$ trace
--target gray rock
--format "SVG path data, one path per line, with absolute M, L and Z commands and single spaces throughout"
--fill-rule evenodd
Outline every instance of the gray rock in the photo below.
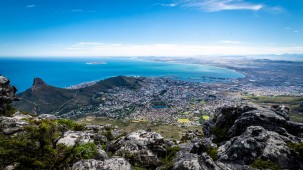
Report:
M 184 152 L 180 151 L 182 152 L 178 152 L 175 159 L 174 160 L 174 164 L 172 170 L 202 170 L 202 168 L 199 163 L 198 156 L 198 155 L 186 152 Z
M 72 146 L 76 144 L 78 142 L 83 143 L 94 142 L 93 135 L 94 137 L 94 134 L 86 132 L 78 131 L 70 131 L 70 130 L 64 133 L 64 137 L 59 140 L 58 143 L 59 144 L 61 143 L 66 145 L 68 146 Z
M 283 105 L 281 106 L 277 105 L 273 105 L 271 108 L 272 112 L 273 111 L 280 116 L 281 116 L 287 120 L 289 120 L 289 113 L 290 109 L 287 107 Z
M 3 134 L 8 135 L 10 135 L 23 131 L 25 126 L 29 125 L 29 123 L 25 120 L 23 120 L 23 117 L 16 115 L 18 116 L 12 117 L 7 117 L 1 116 L 0 119 L 0 130 Z
M 291 151 L 288 147 L 285 141 L 291 141 L 292 140 L 275 132 L 266 130 L 260 126 L 251 126 L 246 129 L 246 131 L 241 135 L 233 138 L 228 141 L 218 149 L 219 161 L 230 162 L 243 165 L 252 163 L 256 159 L 262 159 L 269 160 L 278 164 L 283 168 L 290 169 L 296 169 L 303 168 L 303 163 L 296 157 L 294 157 Z
M 215 117 L 213 120 L 209 121 L 207 121 L 203 127 L 203 133 L 206 137 L 210 137 L 213 135 L 212 133 L 212 129 L 215 125 L 218 129 L 222 129 L 226 128 L 229 129 L 230 127 L 234 125 L 235 120 L 241 115 L 246 112 L 254 110 L 256 110 L 256 108 L 248 106 L 226 106 L 216 109 L 215 113 Z
M 74 164 L 73 165 L 72 169 L 75 170 L 132 170 L 132 168 L 129 162 L 123 158 L 119 157 L 113 157 L 110 159 L 108 159 L 104 161 L 100 161 L 92 159 L 84 160 L 82 160 Z
M 40 117 L 38 118 L 43 119 L 56 120 L 58 118 L 54 115 L 50 114 L 42 114 L 38 116 Z
M 97 160 L 99 160 L 103 161 L 109 158 L 108 157 L 108 156 L 101 146 L 97 146 L 97 150 L 98 150 L 97 154 L 94 158 Z
M 138 130 L 140 131 L 133 132 L 126 136 L 127 137 L 122 137 L 114 141 L 110 142 L 107 146 L 108 151 L 110 151 L 116 154 L 117 155 L 122 156 L 129 160 L 131 163 L 139 166 L 142 165 L 147 166 L 152 168 L 156 168 L 159 164 L 159 161 L 158 157 L 164 157 L 166 153 L 165 146 L 163 138 L 160 134 L 153 132 L 147 132 L 143 130 Z
M 238 117 L 229 131 L 231 137 L 240 135 L 245 131 L 247 127 L 252 126 L 261 126 L 267 130 L 272 131 L 274 131 L 280 133 L 285 133 L 285 129 L 284 128 L 287 121 L 283 117 L 276 114 L 275 112 L 267 110 L 254 110 L 252 111 L 246 112 L 242 114 Z
M 200 139 L 198 142 L 194 143 L 193 147 L 191 148 L 190 152 L 193 153 L 200 155 L 204 152 L 208 151 L 206 150 L 212 147 L 217 147 L 217 145 L 213 143 L 212 142 L 209 138 L 202 138 L 204 139 Z
M 17 90 L 14 86 L 10 86 L 10 81 L 5 77 L 0 75 L 0 114 L 1 114 L 5 115 L 10 106 L 12 102 L 18 100 L 18 99 L 15 95 L 15 94 Z
M 199 163 L 202 169 L 207 170 L 220 170 L 222 169 L 218 166 L 216 164 L 210 156 L 205 153 L 203 153 L 199 156 L 198 161 L 199 159 Z

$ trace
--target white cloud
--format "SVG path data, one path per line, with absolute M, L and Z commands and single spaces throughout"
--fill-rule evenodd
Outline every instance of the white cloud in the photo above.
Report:
M 263 4 L 259 4 L 247 2 L 243 0 L 181 0 L 180 3 L 181 5 L 185 7 L 189 7 L 198 8 L 204 11 L 210 12 L 214 12 L 226 10 L 249 10 L 256 11 L 260 10 L 265 7 L 264 6 Z
M 34 4 L 30 4 L 25 6 L 28 8 L 33 8 L 37 6 Z
M 84 10 L 78 9 L 73 9 L 72 12 L 84 12 Z
M 219 41 L 219 43 L 228 44 L 239 44 L 243 43 L 239 41 L 225 40 L 221 40 L 223 41 Z
M 283 54 L 288 53 L 299 54 L 303 54 L 303 46 L 282 47 L 276 46 L 267 46 L 262 47 L 242 46 L 236 43 L 230 43 L 219 45 L 197 45 L 175 44 L 149 44 L 145 45 L 131 44 L 110 44 L 95 42 L 80 42 L 70 46 L 66 48 L 62 51 L 55 51 L 47 55 L 70 56 L 177 56 L 187 56 L 210 55 L 247 55 L 270 54 Z
M 156 5 L 158 5 L 168 7 L 176 7 L 178 5 L 175 3 L 170 3 L 166 4 L 160 3 Z

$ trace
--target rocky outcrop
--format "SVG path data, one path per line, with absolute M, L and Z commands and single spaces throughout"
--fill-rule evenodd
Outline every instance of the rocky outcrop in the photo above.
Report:
M 224 145 L 220 146 L 218 150 L 219 160 L 225 162 L 231 162 L 244 165 L 251 164 L 254 160 L 259 159 L 269 160 L 278 164 L 283 168 L 296 169 L 303 168 L 303 163 L 297 158 L 299 157 L 294 157 L 292 152 L 290 148 L 288 147 L 286 142 L 292 141 L 292 139 L 280 135 L 276 132 L 270 131 L 265 130 L 262 126 L 251 126 L 246 129 L 246 131 L 241 135 L 233 138 L 226 142 Z
M 70 131 L 65 132 L 63 137 L 58 141 L 58 144 L 62 143 L 68 146 L 72 146 L 76 144 L 78 142 L 83 143 L 94 142 L 93 136 L 95 135 L 93 134 L 88 132 L 78 131 L 74 131 L 68 130 Z
M 175 170 L 221 170 L 223 169 L 218 166 L 216 164 L 210 156 L 205 153 L 204 153 L 200 155 L 195 154 L 186 152 L 179 152 L 176 157 L 174 161 L 175 162 L 172 169 Z
M 12 117 L 8 117 L 2 116 L 0 118 L 0 132 L 1 132 L 5 135 L 12 135 L 17 133 L 20 132 L 24 131 L 24 127 L 28 126 L 29 125 L 28 121 L 25 120 L 28 119 L 32 119 L 32 116 L 28 115 L 21 114 L 18 110 Z
M 274 112 L 280 116 L 281 116 L 287 120 L 289 120 L 289 115 L 290 109 L 287 107 L 283 105 L 281 106 L 277 105 L 273 105 L 270 110 L 274 111 Z
M 8 111 L 10 106 L 13 101 L 18 100 L 18 99 L 15 95 L 15 94 L 17 90 L 15 87 L 10 85 L 10 81 L 5 77 L 0 75 L 0 116 L 1 114 L 3 115 Z
M 217 129 L 229 129 L 234 123 L 237 118 L 242 114 L 249 111 L 256 110 L 256 108 L 248 106 L 244 105 L 246 106 L 227 106 L 220 108 L 216 109 L 214 119 L 211 121 L 206 122 L 203 128 L 203 132 L 206 137 L 211 137 L 213 134 L 213 129 L 214 125 Z
M 86 160 L 82 160 L 74 164 L 73 165 L 72 169 L 75 170 L 132 170 L 132 168 L 129 162 L 123 158 L 121 157 L 113 157 L 104 161 L 100 161 L 92 159 Z
M 31 88 L 33 92 L 34 91 L 37 91 L 41 88 L 49 86 L 40 78 L 34 78 L 33 84 Z
M 107 146 L 108 151 L 120 156 L 126 157 L 132 164 L 140 166 L 145 166 L 153 168 L 155 168 L 159 165 L 159 161 L 158 157 L 164 157 L 166 153 L 165 146 L 163 138 L 160 134 L 153 132 L 147 132 L 143 130 L 140 130 L 135 132 L 131 133 L 125 137 L 122 137 L 109 143 Z
M 299 123 L 295 123 L 287 120 L 288 116 L 286 111 L 283 112 L 283 114 L 277 114 L 278 110 L 288 110 L 278 106 L 274 112 L 273 109 L 269 110 L 264 109 L 260 110 L 247 106 L 235 107 L 226 107 L 217 109 L 216 118 L 212 121 L 206 123 L 203 129 L 204 132 L 207 137 L 214 138 L 216 142 L 222 142 L 227 140 L 233 137 L 241 135 L 248 127 L 253 126 L 260 126 L 269 131 L 274 131 L 282 135 L 286 135 L 291 134 L 295 136 L 303 136 L 303 124 Z
M 54 115 L 48 114 L 42 114 L 38 116 L 40 117 L 38 118 L 42 119 L 55 120 L 58 118 Z
M 216 142 L 218 145 L 217 155 L 219 160 L 214 162 L 219 168 L 239 169 L 251 169 L 250 165 L 256 160 L 262 160 L 271 162 L 284 169 L 303 169 L 303 164 L 301 158 L 293 149 L 289 148 L 288 143 L 299 143 L 303 142 L 302 133 L 303 135 L 303 124 L 289 121 L 289 109 L 286 107 L 275 106 L 270 109 L 258 109 L 246 106 L 235 106 L 231 107 L 225 107 L 217 109 L 215 119 L 207 123 L 202 131 L 209 137 L 201 140 L 193 145 L 191 152 L 201 156 L 209 150 L 207 149 L 215 146 L 212 142 Z
M 174 161 L 175 162 L 172 169 L 175 170 L 202 170 L 202 169 L 199 163 L 198 159 L 198 155 L 186 152 L 179 152 L 176 157 Z

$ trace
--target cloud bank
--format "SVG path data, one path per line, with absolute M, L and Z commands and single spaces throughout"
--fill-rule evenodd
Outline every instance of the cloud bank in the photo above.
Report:
M 132 44 L 110 44 L 95 42 L 81 42 L 71 45 L 67 47 L 62 51 L 54 51 L 53 53 L 49 53 L 48 55 L 77 56 L 181 56 L 187 56 L 210 55 L 249 55 L 272 54 L 303 54 L 303 46 L 281 47 L 258 47 L 242 46 L 236 42 L 231 42 L 227 41 L 222 44 L 218 45 L 196 45 L 174 44 L 148 44 L 144 45 Z

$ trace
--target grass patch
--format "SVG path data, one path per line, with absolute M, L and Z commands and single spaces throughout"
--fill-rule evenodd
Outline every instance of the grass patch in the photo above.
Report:
M 92 118 L 88 120 L 85 119 L 87 118 L 82 118 L 77 120 L 77 122 L 85 123 L 100 124 L 111 124 L 114 126 L 118 126 L 120 130 L 121 129 L 128 133 L 136 131 L 140 129 L 144 130 L 149 129 L 150 129 L 155 132 L 159 133 L 165 138 L 169 138 L 177 140 L 181 140 L 180 139 L 182 135 L 182 131 L 189 129 L 193 130 L 195 128 L 201 129 L 201 127 L 192 127 L 182 128 L 175 125 L 158 124 L 154 124 L 150 122 L 146 121 L 142 121 L 136 122 L 117 120 L 108 118 Z
M 260 159 L 256 159 L 251 165 L 253 168 L 257 168 L 262 170 L 266 169 L 277 170 L 281 170 L 281 167 L 277 164 L 270 161 L 265 161 Z
M 303 97 L 291 96 L 244 96 L 244 98 L 245 98 L 252 101 L 252 102 L 259 103 L 269 103 L 286 104 L 291 104 L 301 102 L 303 102 Z
M 178 123 L 187 123 L 191 121 L 187 118 L 179 118 L 178 121 Z
M 209 120 L 210 118 L 210 116 L 208 115 L 204 115 L 201 117 L 205 120 Z

